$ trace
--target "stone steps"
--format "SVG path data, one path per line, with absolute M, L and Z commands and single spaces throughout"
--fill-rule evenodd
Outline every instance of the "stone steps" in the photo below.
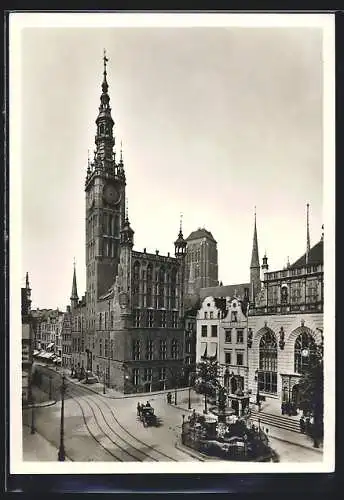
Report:
M 256 421 L 259 419 L 262 424 L 269 425 L 279 428 L 299 433 L 300 431 L 300 427 L 299 422 L 293 419 L 280 415 L 271 414 L 262 412 L 258 412 L 257 410 L 251 410 L 251 419 Z

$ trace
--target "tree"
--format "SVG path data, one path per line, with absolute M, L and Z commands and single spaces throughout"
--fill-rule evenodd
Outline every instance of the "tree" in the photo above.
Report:
M 219 365 L 217 361 L 213 361 L 207 360 L 208 361 L 203 361 L 198 364 L 197 369 L 198 380 L 200 385 L 203 386 L 206 392 L 210 393 L 220 386 L 218 379 L 219 373 Z
M 303 411 L 312 415 L 314 419 L 313 432 L 314 446 L 318 447 L 318 440 L 323 437 L 323 406 L 324 388 L 323 365 L 323 342 L 319 346 L 313 342 L 309 350 L 309 363 L 306 369 L 305 369 L 299 382 L 299 406 Z

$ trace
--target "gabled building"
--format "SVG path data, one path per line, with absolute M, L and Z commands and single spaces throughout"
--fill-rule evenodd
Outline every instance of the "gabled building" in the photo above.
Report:
M 324 279 L 323 238 L 312 247 L 310 245 L 308 222 L 308 205 L 307 207 L 307 243 L 306 252 L 297 261 L 281 270 L 269 272 L 266 255 L 263 260 L 264 274 L 261 291 L 254 304 L 250 306 L 248 324 L 250 341 L 249 346 L 249 387 L 253 395 L 259 394 L 279 405 L 283 402 L 293 402 L 297 407 L 298 397 L 298 382 L 304 369 L 314 355 L 315 345 L 322 343 L 323 335 L 323 287 Z

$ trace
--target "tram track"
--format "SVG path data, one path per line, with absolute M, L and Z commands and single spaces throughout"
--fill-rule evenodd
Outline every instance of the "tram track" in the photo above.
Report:
M 72 398 L 79 406 L 82 412 L 84 421 L 88 431 L 96 442 L 109 453 L 118 461 L 127 462 L 125 461 L 136 461 L 143 462 L 147 458 L 153 461 L 159 461 L 155 458 L 136 447 L 131 444 L 118 434 L 111 426 L 103 411 L 97 403 L 91 400 L 94 405 L 93 407 L 90 402 L 87 395 L 74 391 L 70 391 L 82 398 L 82 402 L 91 410 L 93 420 L 105 438 L 110 441 L 112 445 L 130 458 L 127 460 L 119 457 L 99 440 L 94 434 L 90 428 L 82 405 L 76 397 L 71 394 Z M 105 426 L 101 422 L 96 413 L 94 406 L 99 411 L 104 422 Z M 117 441 L 121 441 L 133 451 L 130 451 Z M 115 441 L 111 435 L 112 434 L 118 439 Z M 105 427 L 106 425 L 110 430 L 110 433 Z M 141 454 L 143 458 L 136 455 Z M 134 455 L 134 450 L 138 454 Z
M 111 407 L 102 396 L 90 391 L 87 387 L 81 387 L 73 381 L 69 381 L 67 390 L 72 400 L 79 408 L 87 431 L 92 438 L 105 452 L 111 456 L 114 461 L 127 462 L 135 461 L 138 462 L 151 461 L 155 462 L 166 461 L 178 462 L 179 460 L 157 449 L 133 434 L 119 421 Z M 90 410 L 92 419 L 95 427 L 99 429 L 102 437 L 98 436 L 90 424 L 86 415 L 88 409 Z M 113 421 L 109 420 L 104 412 L 104 406 L 109 412 Z M 119 454 L 124 454 L 129 458 L 124 458 Z M 110 443 L 104 443 L 104 439 Z M 146 448 L 143 450 L 137 446 Z M 112 427 L 118 427 L 116 430 Z M 95 414 L 98 410 L 99 414 Z
M 94 410 L 88 401 L 90 399 L 102 416 L 103 419 L 110 431 L 120 440 L 133 450 L 147 459 L 157 462 L 160 461 L 178 461 L 177 459 L 163 452 L 158 450 L 140 439 L 130 432 L 119 422 L 112 409 L 106 402 L 95 395 L 90 395 L 82 389 L 77 389 L 73 388 L 73 392 L 87 402 L 92 411 L 93 417 L 97 423 L 98 426 L 105 435 L 118 447 L 123 449 L 121 445 L 114 441 L 109 435 L 99 424 L 99 420 L 95 414 Z M 99 403 L 101 402 L 109 411 L 115 423 L 115 424 L 119 426 L 123 433 L 129 437 L 130 441 L 121 435 L 111 426 L 111 422 L 107 419 Z M 149 450 L 160 458 L 157 458 L 137 447 L 137 443 Z M 131 453 L 124 449 L 125 453 L 130 454 L 137 461 L 144 461 L 144 459 L 139 458 Z M 96 397 L 99 401 L 95 401 Z

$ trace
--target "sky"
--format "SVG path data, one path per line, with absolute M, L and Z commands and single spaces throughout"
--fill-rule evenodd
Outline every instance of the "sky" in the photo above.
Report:
M 249 282 L 255 206 L 260 260 L 267 251 L 270 270 L 283 268 L 289 256 L 291 263 L 304 253 L 306 246 L 306 204 L 310 203 L 310 237 L 312 246 L 321 238 L 323 219 L 323 111 L 322 31 L 317 28 L 188 27 L 182 28 L 116 28 L 25 28 L 21 37 L 21 160 L 21 280 L 29 271 L 33 306 L 65 309 L 71 293 L 74 257 L 76 264 L 79 297 L 84 293 L 86 284 L 85 261 L 85 200 L 84 186 L 88 154 L 94 150 L 95 122 L 100 101 L 103 61 L 103 47 L 107 49 L 109 90 L 117 149 L 122 141 L 126 175 L 129 216 L 135 235 L 135 250 L 173 252 L 182 212 L 184 237 L 201 226 L 211 231 L 218 244 L 219 279 L 225 284 Z

